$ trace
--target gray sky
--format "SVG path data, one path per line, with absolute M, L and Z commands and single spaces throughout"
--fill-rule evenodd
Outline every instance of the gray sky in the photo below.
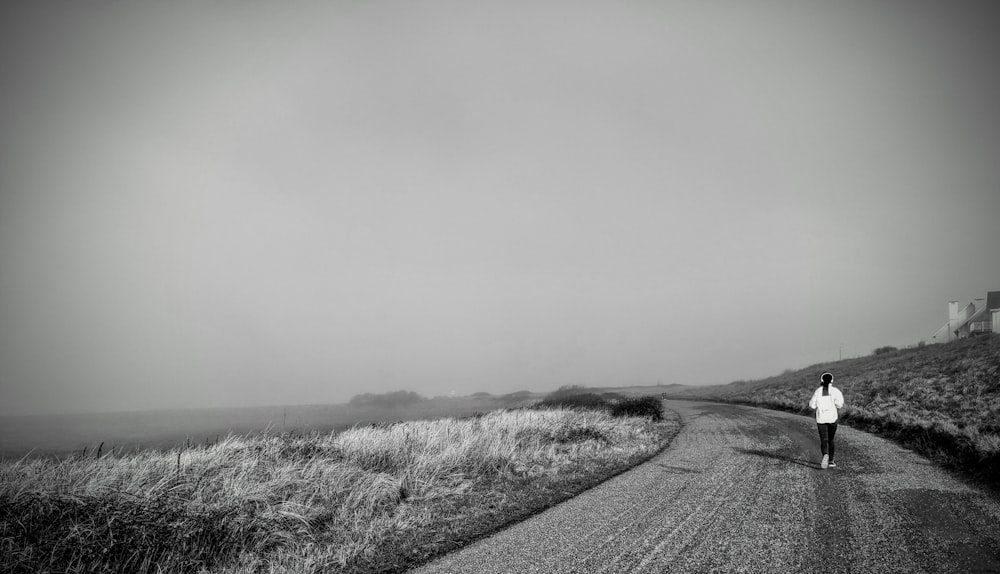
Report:
M 551 389 L 564 384 L 720 383 L 764 376 L 830 359 L 927 339 L 947 318 L 948 299 L 970 300 L 1000 288 L 1000 84 L 998 19 L 987 3 L 885 2 L 94 2 L 6 2 L 0 10 L 0 414 L 340 402 L 358 393 L 410 389 L 426 394 Z

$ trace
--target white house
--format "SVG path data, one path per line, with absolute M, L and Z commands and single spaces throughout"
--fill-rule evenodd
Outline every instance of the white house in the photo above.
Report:
M 948 322 L 935 332 L 932 338 L 932 342 L 946 342 L 966 337 L 975 333 L 986 332 L 1000 333 L 1000 291 L 989 291 L 984 304 L 982 299 L 977 299 L 961 308 L 958 301 L 949 301 L 948 305 L 949 317 Z

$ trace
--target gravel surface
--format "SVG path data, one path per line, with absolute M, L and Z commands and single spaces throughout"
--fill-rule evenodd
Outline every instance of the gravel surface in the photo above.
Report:
M 888 441 L 841 425 L 837 433 L 837 468 L 820 470 L 818 436 L 813 419 L 750 407 L 668 400 L 667 407 L 680 414 L 685 426 L 669 448 L 654 459 L 587 492 L 515 526 L 413 571 L 419 573 L 524 573 L 715 572 L 907 572 L 1000 572 L 1000 502 L 992 495 L 965 484 L 923 458 Z

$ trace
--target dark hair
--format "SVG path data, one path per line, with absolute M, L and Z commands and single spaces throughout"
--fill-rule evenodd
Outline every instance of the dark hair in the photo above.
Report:
M 829 385 L 833 380 L 833 376 L 830 372 L 826 372 L 821 375 L 822 384 L 825 386 Z

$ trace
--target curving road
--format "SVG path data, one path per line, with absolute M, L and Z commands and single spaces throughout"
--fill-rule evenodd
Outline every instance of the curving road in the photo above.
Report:
M 806 417 L 748 407 L 667 400 L 667 407 L 680 415 L 685 426 L 669 448 L 650 461 L 552 509 L 414 571 L 418 573 L 523 573 L 798 572 L 830 573 L 925 572 L 1000 572 L 1000 503 L 995 497 L 962 483 L 923 458 L 888 441 L 842 426 L 837 432 L 837 469 L 818 469 L 818 440 L 814 422 Z

